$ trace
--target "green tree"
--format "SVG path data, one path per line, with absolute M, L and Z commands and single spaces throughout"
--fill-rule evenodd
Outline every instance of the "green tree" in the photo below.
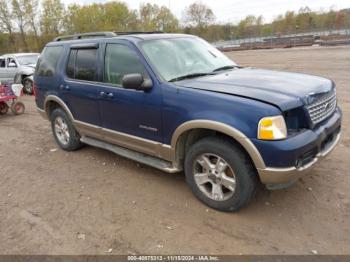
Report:
M 115 1 L 102 4 L 96 4 L 80 6 L 75 4 L 69 6 L 65 14 L 63 21 L 64 28 L 67 33 L 76 33 L 96 31 L 117 31 L 136 30 L 138 25 L 137 20 L 137 16 L 136 11 L 129 9 L 125 3 Z
M 0 32 L 4 32 L 8 34 L 9 36 L 9 40 L 11 44 L 12 48 L 15 44 L 13 32 L 13 23 L 11 19 L 12 15 L 11 14 L 9 0 L 2 0 L 0 3 Z
M 192 4 L 186 9 L 185 10 L 185 20 L 188 25 L 194 27 L 198 27 L 199 29 L 203 29 L 215 21 L 215 16 L 212 10 L 206 5 L 200 2 L 197 2 Z
M 156 21 L 156 26 L 157 30 L 163 31 L 166 32 L 173 32 L 177 31 L 179 25 L 179 21 L 178 20 L 171 12 L 167 7 L 163 6 L 161 7 L 160 8 L 158 14 L 157 14 L 155 19 Z
M 25 16 L 25 22 L 33 32 L 36 42 L 38 48 L 40 44 L 40 41 L 38 31 L 38 20 L 37 22 L 39 4 L 38 0 L 24 0 Z
M 64 6 L 61 1 L 62 0 L 43 0 L 42 5 L 42 12 L 40 20 L 40 25 L 41 31 L 43 35 L 57 35 L 61 32 L 63 24 L 63 20 Z
M 148 3 L 146 4 L 141 4 L 139 11 L 140 18 L 140 22 L 142 26 L 142 30 L 147 31 L 160 31 L 173 32 L 177 30 L 179 22 L 175 16 L 171 12 L 167 7 L 163 6 L 159 6 L 156 4 L 152 4 Z
M 159 6 L 155 4 L 146 3 L 148 4 L 141 4 L 140 7 L 139 11 L 140 15 L 140 22 L 142 26 L 142 30 L 147 31 L 151 31 L 156 30 L 157 25 L 156 24 L 156 17 L 159 12 Z
M 25 30 L 26 22 L 26 4 L 25 0 L 12 0 L 12 11 L 13 9 L 12 15 L 15 20 L 20 31 L 20 33 L 24 47 L 24 51 L 29 51 L 28 44 L 26 38 Z
M 101 28 L 105 31 L 119 31 L 136 30 L 138 25 L 137 20 L 137 14 L 135 10 L 130 10 L 125 3 L 121 2 L 113 1 L 115 2 L 108 2 L 101 6 L 102 13 L 100 14 L 102 23 Z

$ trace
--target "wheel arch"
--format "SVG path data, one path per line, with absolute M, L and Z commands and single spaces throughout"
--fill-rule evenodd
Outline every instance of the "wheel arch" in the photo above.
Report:
M 54 95 L 48 95 L 45 100 L 44 103 L 44 109 L 48 118 L 50 119 L 50 116 L 52 112 L 55 108 L 60 107 L 66 112 L 71 120 L 74 121 L 74 118 L 70 110 L 64 101 L 58 97 Z
M 176 162 L 180 163 L 188 144 L 192 144 L 202 138 L 212 134 L 219 135 L 223 135 L 233 139 L 247 154 L 251 159 L 257 169 L 265 168 L 265 164 L 259 152 L 249 138 L 245 136 L 242 132 L 235 128 L 226 124 L 219 122 L 208 120 L 193 120 L 184 123 L 177 128 L 174 133 L 171 140 L 171 147 L 175 150 L 175 154 Z

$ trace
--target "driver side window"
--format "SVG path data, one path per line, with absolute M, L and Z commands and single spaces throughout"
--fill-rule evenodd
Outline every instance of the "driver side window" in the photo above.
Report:
M 136 52 L 129 47 L 125 45 L 119 44 L 109 44 L 106 46 L 105 61 L 105 65 L 104 82 L 114 84 L 120 86 L 122 85 L 122 80 L 125 75 L 130 74 L 138 73 L 144 76 L 144 78 L 148 78 L 146 71 Z

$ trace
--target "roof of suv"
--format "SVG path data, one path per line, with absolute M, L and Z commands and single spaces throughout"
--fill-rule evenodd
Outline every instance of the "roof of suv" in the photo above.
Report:
M 145 34 L 142 33 L 138 34 L 126 34 L 118 35 L 111 37 L 97 37 L 91 38 L 73 39 L 57 41 L 50 42 L 48 45 L 63 44 L 67 44 L 81 42 L 90 42 L 92 41 L 97 42 L 101 40 L 112 39 L 119 39 L 128 40 L 135 43 L 140 41 L 147 40 L 165 39 L 169 38 L 190 37 L 194 37 L 193 35 L 183 34 L 177 34 L 157 33 L 151 34 L 143 33 Z

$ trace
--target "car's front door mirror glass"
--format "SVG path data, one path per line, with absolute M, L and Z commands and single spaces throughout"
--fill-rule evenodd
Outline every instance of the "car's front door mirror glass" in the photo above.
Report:
M 136 73 L 134 74 L 130 74 L 124 75 L 123 79 L 122 80 L 122 84 L 123 88 L 127 89 L 131 89 L 140 90 L 146 91 L 151 89 L 153 84 L 151 79 L 143 79 L 145 78 L 141 75 L 143 74 Z

